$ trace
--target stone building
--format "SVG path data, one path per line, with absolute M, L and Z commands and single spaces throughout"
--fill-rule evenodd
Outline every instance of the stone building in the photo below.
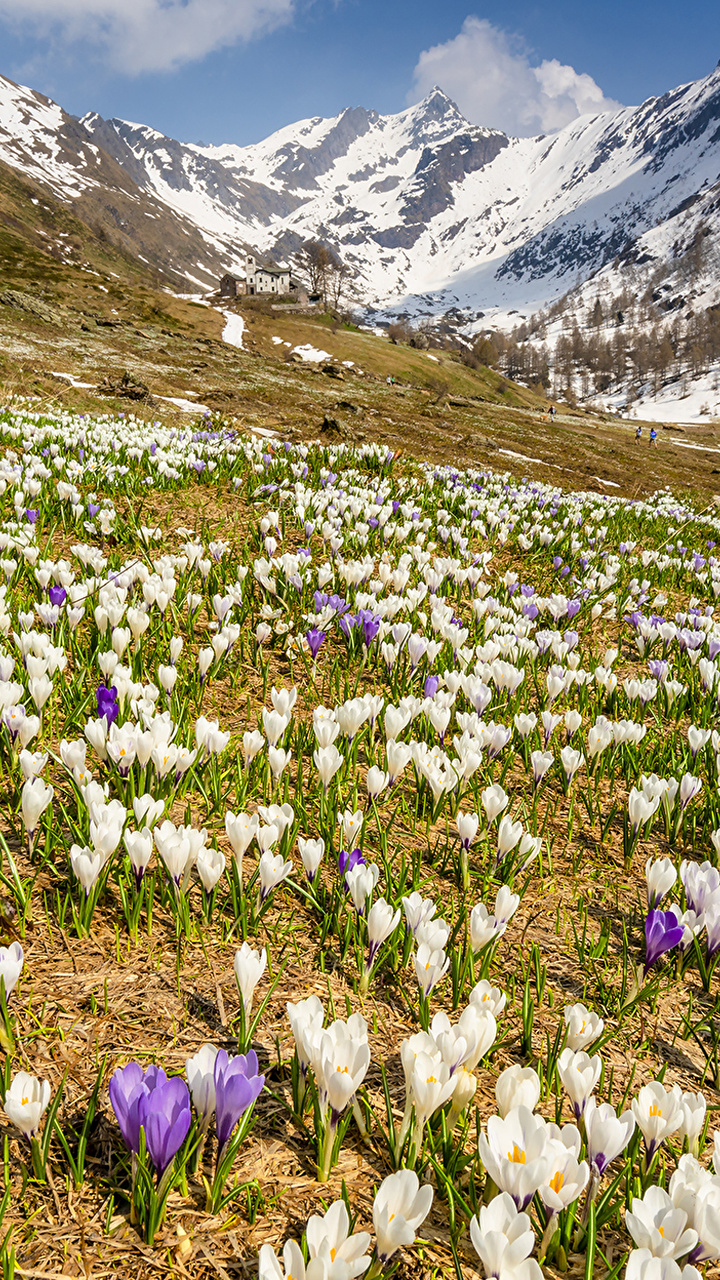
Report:
M 257 295 L 264 294 L 287 295 L 294 288 L 289 267 L 272 265 L 259 262 L 254 254 L 248 253 L 246 257 L 246 267 L 244 277 L 238 274 L 228 273 L 222 277 L 219 286 L 220 297 L 234 297 L 242 295 Z

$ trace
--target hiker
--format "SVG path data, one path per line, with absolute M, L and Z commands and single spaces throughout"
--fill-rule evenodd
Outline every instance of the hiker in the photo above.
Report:
M 657 437 L 657 433 L 654 427 L 652 427 L 650 432 L 649 445 L 653 445 L 655 442 Z
M 549 417 L 551 422 L 554 421 L 555 416 L 556 412 L 555 408 L 552 403 L 549 408 Z
M 637 444 L 641 441 L 642 433 L 642 428 L 639 424 L 636 429 L 635 438 Z

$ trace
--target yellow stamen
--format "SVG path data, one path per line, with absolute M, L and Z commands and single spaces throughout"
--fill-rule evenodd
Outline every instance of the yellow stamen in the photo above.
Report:
M 512 1151 L 508 1151 L 508 1158 L 510 1162 L 524 1164 L 526 1163 L 526 1154 L 524 1150 L 520 1148 L 516 1142 L 513 1147 Z
M 564 1175 L 561 1171 L 557 1171 L 549 1184 L 550 1188 L 558 1195 L 563 1186 L 564 1182 Z
M 662 1110 L 656 1105 L 658 1104 L 653 1104 L 649 1110 L 649 1116 L 652 1117 L 662 1118 Z
M 21 1105 L 26 1106 L 29 1102 L 29 1097 L 25 1096 L 26 1097 L 23 1097 L 21 1101 Z

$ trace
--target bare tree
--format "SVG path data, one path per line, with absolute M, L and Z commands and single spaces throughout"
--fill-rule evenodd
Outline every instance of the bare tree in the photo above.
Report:
M 325 309 L 339 310 L 342 300 L 346 293 L 351 271 L 332 247 L 316 239 L 305 241 L 295 256 L 298 272 L 306 278 L 309 292 L 320 296 Z

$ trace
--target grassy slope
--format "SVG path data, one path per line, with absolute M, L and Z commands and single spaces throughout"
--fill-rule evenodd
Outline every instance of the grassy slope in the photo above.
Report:
M 245 309 L 245 349 L 240 351 L 222 342 L 223 317 L 215 310 L 167 293 L 155 271 L 109 240 L 101 228 L 88 226 L 70 210 L 0 165 L 0 297 L 9 290 L 25 295 L 25 309 L 0 303 L 0 397 L 14 393 L 33 394 L 50 403 L 88 410 L 106 403 L 91 392 L 76 390 L 51 375 L 63 371 L 95 385 L 106 375 L 116 376 L 126 369 L 146 383 L 155 395 L 192 397 L 242 424 L 276 429 L 305 438 L 316 437 L 326 414 L 337 419 L 351 438 L 377 439 L 434 461 L 489 466 L 567 486 L 640 495 L 668 485 L 709 497 L 720 487 L 720 434 L 712 425 L 660 434 L 660 448 L 634 444 L 634 424 L 564 410 L 555 424 L 548 423 L 542 398 L 486 369 L 469 370 L 449 353 L 417 351 L 347 327 L 334 332 L 327 317 Z M 307 343 L 329 353 L 343 380 L 327 376 L 320 366 L 287 363 L 290 347 Z M 135 411 L 172 416 L 172 406 L 159 402 Z M 342 361 L 352 361 L 364 374 L 342 369 Z M 396 379 L 395 387 L 385 385 L 388 373 Z

